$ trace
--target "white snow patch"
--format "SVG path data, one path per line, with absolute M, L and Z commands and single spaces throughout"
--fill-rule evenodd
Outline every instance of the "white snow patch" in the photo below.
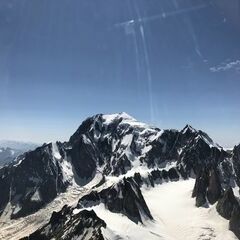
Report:
M 84 133 L 82 136 L 83 138 L 83 142 L 86 144 L 91 144 L 91 142 Z
M 36 190 L 36 191 L 31 198 L 31 201 L 37 201 L 35 202 L 41 201 L 41 199 L 40 194 L 38 190 Z
M 121 117 L 125 120 L 126 119 L 130 120 L 131 121 L 136 121 L 136 119 L 135 119 L 126 113 L 124 112 L 120 113 L 112 114 L 105 114 L 104 113 L 103 118 L 106 124 L 110 124 L 111 123 L 115 120 Z
M 13 214 L 17 214 L 21 209 L 20 205 L 18 204 L 14 207 L 13 212 Z
M 133 137 L 133 135 L 132 134 L 128 134 L 124 136 L 121 142 L 123 144 L 121 145 L 128 146 L 131 144 Z
M 16 167 L 22 163 L 23 159 L 20 159 L 17 163 L 12 166 Z
M 121 214 L 113 213 L 106 209 L 103 203 L 99 205 L 92 208 L 96 213 L 98 217 L 102 218 L 106 223 L 107 225 L 107 230 L 114 235 L 119 237 L 118 239 L 138 240 L 140 239 L 153 240 L 166 239 L 168 238 L 163 238 L 164 234 L 163 227 L 159 226 L 159 228 L 157 232 L 155 232 L 155 230 L 148 228 L 141 224 L 136 224 L 130 220 L 125 216 Z M 102 232 L 105 233 L 105 231 Z M 108 233 L 107 236 L 109 236 Z
M 74 216 L 75 215 L 82 211 L 82 209 L 78 209 L 76 207 L 73 211 Z
M 56 142 L 52 143 L 52 152 L 55 159 L 59 159 L 58 160 L 62 158 L 59 152 L 59 150 Z
M 150 142 L 152 142 L 160 137 L 161 137 L 161 136 L 164 132 L 164 130 L 159 130 L 161 131 L 157 131 L 156 134 L 151 135 L 148 139 L 149 139 Z
M 68 182 L 72 179 L 73 179 L 74 174 L 73 173 L 72 165 L 67 159 L 63 159 L 63 161 L 62 161 L 60 166 L 61 166 L 62 171 L 63 175 L 63 182 Z

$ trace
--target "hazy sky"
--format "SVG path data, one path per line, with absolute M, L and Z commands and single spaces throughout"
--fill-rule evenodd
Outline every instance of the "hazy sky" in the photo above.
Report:
M 183 128 L 186 123 L 190 123 L 195 128 L 204 130 L 215 140 L 224 146 L 231 146 L 240 142 L 240 35 L 218 9 L 203 0 L 89 0 L 21 0 L 1 0 L 0 7 L 0 139 L 9 139 L 42 142 L 53 140 L 67 140 L 85 118 L 97 113 L 112 113 L 125 111 L 139 120 L 154 124 L 161 128 Z

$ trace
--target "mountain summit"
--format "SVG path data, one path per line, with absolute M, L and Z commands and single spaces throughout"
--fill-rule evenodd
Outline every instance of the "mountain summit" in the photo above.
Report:
M 133 232 L 124 233 L 119 230 L 117 234 L 111 224 L 111 219 L 116 217 L 125 223 L 128 222 L 134 230 L 143 224 L 139 231 L 143 231 L 154 219 L 158 234 L 169 234 L 167 229 L 157 220 L 160 216 L 158 210 L 161 206 L 154 205 L 154 197 L 147 198 L 149 194 L 161 198 L 156 191 L 162 192 L 165 187 L 179 186 L 182 192 L 187 190 L 188 197 L 184 201 L 195 201 L 196 207 L 207 207 L 213 210 L 218 202 L 217 212 L 221 215 L 216 215 L 216 219 L 226 216 L 225 224 L 230 219 L 229 227 L 239 238 L 237 214 L 240 208 L 237 200 L 238 196 L 233 194 L 229 188 L 239 189 L 240 183 L 239 145 L 232 152 L 226 151 L 217 144 L 204 132 L 187 125 L 181 130 L 163 130 L 138 121 L 125 113 L 105 115 L 100 114 L 87 118 L 70 138 L 68 142 L 59 142 L 46 144 L 22 155 L 13 163 L 0 169 L 0 210 L 2 222 L 13 222 L 24 229 L 18 233 L 8 225 L 3 224 L 0 228 L 4 239 L 17 239 L 29 235 L 26 239 L 72 239 L 78 237 L 82 239 L 133 239 Z M 31 216 L 35 216 L 38 223 L 31 222 L 31 229 L 24 224 L 30 222 Z M 145 233 L 146 239 L 157 239 L 155 234 Z M 213 234 L 221 236 L 221 228 Z M 198 227 L 195 234 L 204 234 Z M 175 198 L 174 194 L 166 201 L 171 201 Z M 15 232 L 16 236 L 11 238 L 13 233 L 11 231 Z M 192 191 L 192 197 L 188 193 Z M 202 228 L 206 227 L 203 222 Z M 188 207 L 195 205 L 191 203 Z

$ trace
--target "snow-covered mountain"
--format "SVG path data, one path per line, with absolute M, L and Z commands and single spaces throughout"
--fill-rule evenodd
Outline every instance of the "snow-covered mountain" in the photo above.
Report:
M 0 167 L 12 161 L 18 156 L 21 154 L 22 154 L 27 151 L 35 149 L 37 146 L 36 144 L 23 142 L 14 141 L 4 140 L 0 140 Z
M 46 144 L 22 155 L 14 162 L 0 170 L 0 239 L 7 239 L 58 239 L 200 239 L 233 239 L 240 238 L 240 207 L 238 202 L 240 181 L 240 145 L 235 147 L 232 151 L 226 151 L 212 140 L 207 134 L 188 125 L 179 131 L 174 129 L 164 130 L 142 123 L 125 113 L 107 115 L 99 114 L 85 120 L 67 142 L 59 142 Z

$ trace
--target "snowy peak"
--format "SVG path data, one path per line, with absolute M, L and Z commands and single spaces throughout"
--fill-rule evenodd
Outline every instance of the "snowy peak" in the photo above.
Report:
M 163 171 L 163 176 L 167 175 L 167 171 L 171 168 L 170 177 L 174 179 L 178 179 L 180 175 L 184 178 L 189 177 L 192 172 L 196 174 L 199 167 L 204 166 L 210 162 L 216 163 L 225 156 L 221 157 L 220 152 L 216 151 L 212 140 L 205 133 L 196 130 L 188 125 L 181 131 L 173 130 L 161 130 L 140 122 L 125 113 L 109 114 L 111 115 L 98 114 L 86 119 L 72 136 L 68 142 L 64 143 L 59 142 L 46 144 L 36 149 L 21 156 L 15 163 L 4 168 L 0 172 L 0 186 L 4 186 L 4 190 L 0 194 L 7 195 L 11 192 L 10 197 L 4 199 L 0 199 L 0 212 L 4 211 L 10 201 L 13 211 L 10 217 L 15 218 L 27 215 L 38 210 L 53 200 L 60 192 L 65 192 L 68 186 L 73 185 L 85 186 L 95 178 L 99 173 L 104 176 L 120 177 L 124 176 L 130 172 L 134 173 L 139 169 L 168 168 Z
M 202 142 L 206 143 L 209 147 L 214 147 L 219 149 L 220 151 L 222 148 L 222 147 L 213 141 L 208 135 L 208 134 L 200 130 L 197 130 L 190 125 L 188 124 L 181 130 L 181 134 L 182 134 L 188 138 L 193 140 L 197 143 L 202 141 Z
M 135 121 L 137 120 L 128 114 L 124 112 L 120 112 L 122 113 L 112 114 L 102 114 L 102 117 L 105 123 L 108 124 L 109 124 L 116 121 L 117 120 L 122 119 L 124 122 L 124 120 L 131 121 Z
M 69 141 L 64 143 L 56 142 L 46 144 L 22 155 L 12 164 L 0 169 L 0 195 L 5 197 L 0 198 L 0 210 L 1 218 L 6 216 L 15 221 L 30 217 L 30 214 L 38 214 L 54 202 L 62 198 L 62 195 L 70 193 L 74 198 L 73 206 L 65 207 L 59 212 L 54 212 L 49 223 L 45 222 L 38 231 L 29 236 L 31 240 L 43 235 L 48 239 L 58 237 L 65 240 L 63 230 L 69 229 L 74 238 L 77 230 L 82 227 L 78 237 L 83 233 L 95 237 L 95 233 L 106 233 L 109 229 L 102 224 L 101 219 L 105 220 L 106 214 L 120 216 L 131 224 L 143 223 L 143 227 L 153 224 L 155 220 L 154 209 L 150 208 L 143 193 L 144 189 L 150 190 L 158 185 L 189 179 L 193 176 L 197 178 L 194 191 L 197 206 L 202 206 L 207 203 L 214 204 L 220 199 L 225 188 L 235 182 L 240 187 L 240 146 L 236 146 L 231 154 L 227 153 L 217 145 L 213 141 L 207 134 L 188 125 L 182 130 L 162 130 L 137 121 L 126 113 L 110 114 L 111 115 L 98 114 L 86 119 L 72 136 Z M 84 216 L 89 214 L 91 219 L 85 221 Z M 222 204 L 224 209 L 228 201 L 228 197 Z M 85 212 L 91 210 L 96 210 L 97 217 L 93 212 Z M 64 204 L 70 199 L 64 197 Z M 112 235 L 107 239 L 115 239 Z M 96 220 L 101 224 L 95 225 Z M 77 195 L 73 194 L 77 188 Z M 31 233 L 29 229 L 27 235 Z
M 70 142 L 73 142 L 78 139 L 80 135 L 84 134 L 88 136 L 89 135 L 90 135 L 96 139 L 100 138 L 102 136 L 101 135 L 109 133 L 109 135 L 113 135 L 114 133 L 118 134 L 120 131 L 122 132 L 126 131 L 130 129 L 138 128 L 143 130 L 147 128 L 151 130 L 155 129 L 144 123 L 137 121 L 137 120 L 126 113 L 122 112 L 124 113 L 110 114 L 98 114 L 88 118 L 84 121 L 70 139 Z
M 76 168 L 82 171 L 81 163 L 83 165 L 87 157 L 89 164 L 89 169 L 83 173 L 85 178 L 89 178 L 97 168 L 101 168 L 103 172 L 107 174 L 111 173 L 115 175 L 124 174 L 130 169 L 135 166 L 139 166 L 142 162 L 141 157 L 144 157 L 152 148 L 152 144 L 160 138 L 164 131 L 151 127 L 146 124 L 137 121 L 125 113 L 108 115 L 99 114 L 85 120 L 80 126 L 70 139 L 72 161 Z M 86 154 L 89 156 L 82 159 L 80 155 L 80 150 L 82 156 Z

